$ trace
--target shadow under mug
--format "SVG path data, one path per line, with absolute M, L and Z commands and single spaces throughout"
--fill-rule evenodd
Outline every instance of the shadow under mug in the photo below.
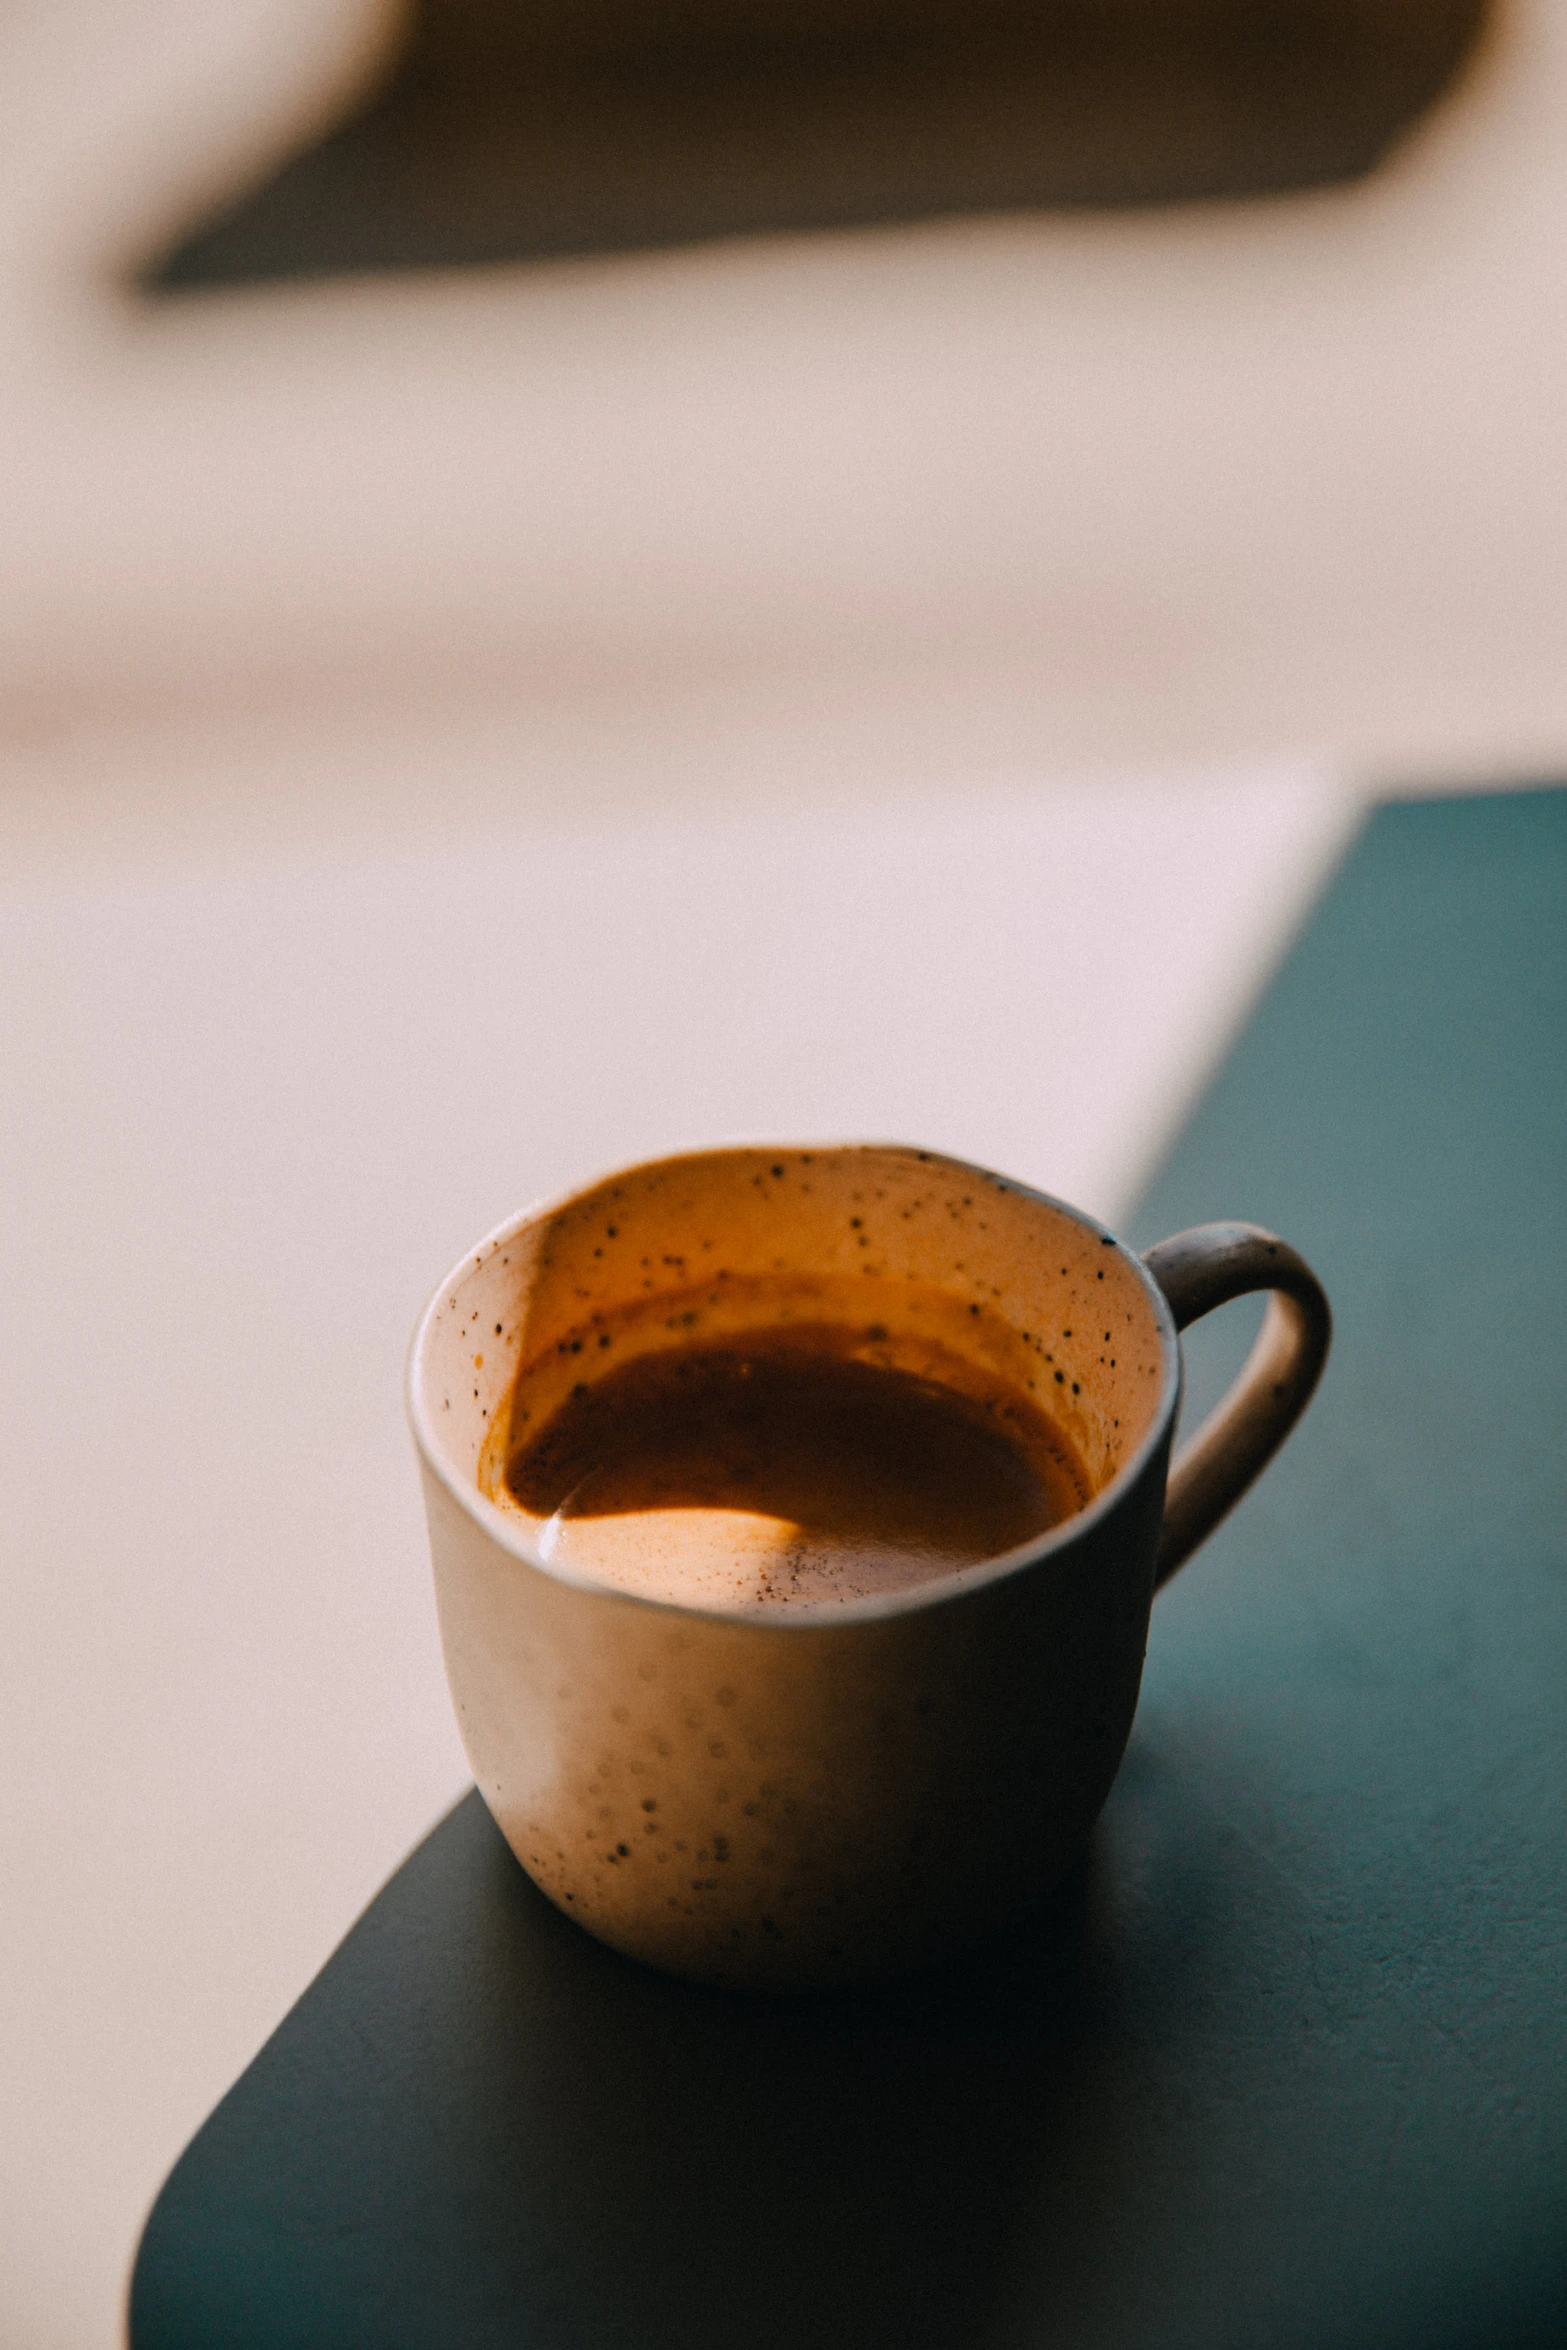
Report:
M 1081 1850 L 1118 1769 L 1137 1703 L 1152 1597 L 1251 1483 L 1305 1408 L 1325 1360 L 1332 1326 L 1322 1287 L 1294 1250 L 1251 1225 L 1212 1224 L 1172 1237 L 1140 1258 L 1083 1212 L 979 1168 L 902 1145 L 732 1147 L 649 1162 L 509 1221 L 462 1260 L 434 1294 L 412 1342 L 408 1406 L 422 1467 L 445 1663 L 465 1747 L 483 1797 L 521 1864 L 561 1910 L 613 1947 L 692 1980 L 779 1990 L 857 1981 L 932 1962 L 988 1938 L 1050 1891 Z M 609 1319 L 659 1300 L 672 1343 L 739 1334 L 777 1274 L 841 1298 L 849 1278 L 879 1336 L 897 1338 L 902 1300 L 944 1298 L 977 1373 L 1033 1389 L 1087 1468 L 1092 1497 L 1079 1512 L 1018 1549 L 932 1582 L 867 1598 L 747 1610 L 696 1609 L 606 1586 L 539 1556 L 528 1526 L 481 1491 L 480 1461 L 519 1367 L 556 1359 L 563 1397 Z M 1169 1466 L 1181 1381 L 1180 1329 L 1231 1297 L 1272 1292 L 1258 1342 L 1227 1398 Z

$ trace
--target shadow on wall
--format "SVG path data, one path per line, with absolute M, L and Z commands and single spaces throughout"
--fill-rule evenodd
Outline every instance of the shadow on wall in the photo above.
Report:
M 153 288 L 627 250 L 742 234 L 826 229 L 1036 207 L 1123 206 L 1263 195 L 1348 180 L 1368 171 L 1456 78 L 1488 15 L 1486 0 L 416 0 L 403 37 L 347 119 L 187 236 L 148 273 Z

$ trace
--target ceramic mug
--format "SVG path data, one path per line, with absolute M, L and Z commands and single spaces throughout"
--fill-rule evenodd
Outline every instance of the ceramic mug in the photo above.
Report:
M 611 1946 L 679 1976 L 781 1990 L 862 1979 L 929 1962 L 987 1937 L 1049 1890 L 1081 1850 L 1119 1766 L 1137 1702 L 1152 1598 L 1276 1451 L 1310 1398 L 1330 1344 L 1329 1306 L 1313 1273 L 1285 1243 L 1247 1224 L 1212 1224 L 1173 1237 L 1140 1258 L 1085 1213 L 985 1170 L 908 1146 L 733 1147 L 650 1162 L 512 1219 L 462 1259 L 432 1297 L 412 1344 L 408 1397 L 426 1495 L 443 1651 L 463 1741 L 480 1790 L 518 1860 L 558 1907 Z M 741 1328 L 766 1275 L 831 1285 L 852 1277 L 880 1336 L 898 1340 L 901 1297 L 950 1302 L 952 1333 L 986 1375 L 1034 1385 L 1086 1468 L 1092 1496 L 1079 1512 L 1012 1552 L 915 1587 L 863 1599 L 758 1610 L 699 1609 L 606 1587 L 541 1556 L 528 1526 L 482 1492 L 479 1467 L 520 1365 L 559 1359 L 563 1382 L 578 1375 L 581 1334 L 653 1296 L 684 1342 L 701 1314 L 715 1338 Z M 1230 1297 L 1272 1292 L 1259 1340 L 1225 1402 L 1168 1466 L 1182 1377 L 1178 1330 Z

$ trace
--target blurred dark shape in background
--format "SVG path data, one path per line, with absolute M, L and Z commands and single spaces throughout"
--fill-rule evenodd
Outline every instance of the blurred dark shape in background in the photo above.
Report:
M 419 0 L 378 81 L 350 118 L 193 233 L 149 273 L 153 286 L 172 287 L 415 266 L 449 266 L 663 246 L 737 234 L 826 229 L 1025 208 L 1141 205 L 1262 195 L 1329 184 L 1368 172 L 1449 83 L 1477 40 L 1486 0 Z

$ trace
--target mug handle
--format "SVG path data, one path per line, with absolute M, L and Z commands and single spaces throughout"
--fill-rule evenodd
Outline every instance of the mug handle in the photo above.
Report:
M 1219 1523 L 1277 1451 L 1304 1410 L 1320 1377 L 1331 1340 L 1331 1315 L 1325 1292 L 1305 1261 L 1276 1236 L 1249 1224 L 1223 1221 L 1176 1233 L 1145 1253 L 1143 1261 L 1171 1308 L 1177 1332 L 1229 1300 L 1260 1290 L 1271 1292 L 1261 1331 L 1235 1383 L 1194 1436 L 1182 1447 L 1170 1470 L 1154 1588 L 1161 1588 Z

